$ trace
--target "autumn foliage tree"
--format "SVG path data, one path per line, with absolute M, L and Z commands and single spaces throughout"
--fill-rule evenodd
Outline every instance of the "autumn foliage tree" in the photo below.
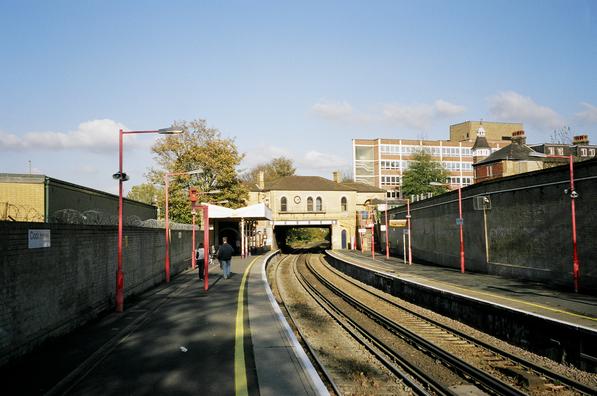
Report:
M 270 181 L 283 176 L 290 176 L 295 175 L 296 169 L 292 160 L 283 156 L 280 157 L 275 158 L 269 162 L 260 164 L 252 168 L 243 175 L 242 178 L 243 182 L 250 186 L 259 182 L 259 173 L 264 172 L 264 181 Z
M 200 192 L 219 191 L 215 194 L 204 194 L 200 195 L 200 201 L 214 203 L 226 200 L 226 206 L 234 208 L 243 206 L 248 196 L 247 188 L 240 182 L 237 171 L 243 156 L 238 150 L 233 139 L 222 138 L 219 130 L 207 126 L 206 121 L 201 119 L 176 122 L 172 126 L 183 131 L 181 135 L 168 135 L 158 139 L 152 147 L 155 159 L 160 168 L 150 170 L 147 176 L 151 184 L 164 188 L 164 174 L 169 173 L 181 173 L 196 170 L 203 170 L 201 174 L 173 176 L 169 177 L 169 202 L 170 218 L 175 221 L 189 223 L 191 219 L 191 212 L 188 194 L 189 187 L 196 187 Z M 164 207 L 164 193 L 159 200 L 160 207 Z
M 432 193 L 436 195 L 447 191 L 447 187 L 443 186 L 434 186 L 429 183 L 433 182 L 438 183 L 445 183 L 450 173 L 438 162 L 433 160 L 431 155 L 423 150 L 414 155 L 414 157 L 407 170 L 403 173 L 402 182 L 402 194 L 406 197 L 413 195 Z

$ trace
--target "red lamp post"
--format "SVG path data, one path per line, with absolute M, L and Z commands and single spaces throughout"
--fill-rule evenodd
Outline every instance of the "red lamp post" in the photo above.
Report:
M 165 257 L 165 270 L 166 282 L 169 283 L 170 281 L 170 260 L 169 249 L 170 241 L 169 218 L 169 176 L 191 175 L 196 174 L 203 173 L 202 168 L 197 170 L 183 172 L 165 173 L 164 177 L 165 187 L 165 250 L 166 248 Z M 193 247 L 194 250 L 194 244 Z
M 459 225 L 459 238 L 460 248 L 459 252 L 460 258 L 460 267 L 461 273 L 465 273 L 465 258 L 464 249 L 463 228 L 462 205 L 461 185 L 459 183 L 458 190 L 458 200 L 459 216 L 457 221 Z M 449 186 L 449 184 L 437 182 L 430 182 L 429 184 L 432 186 Z
M 179 134 L 183 131 L 171 128 L 164 128 L 158 130 L 136 131 L 123 131 L 123 129 L 119 129 L 119 171 L 113 175 L 113 178 L 119 181 L 118 225 L 118 236 L 117 259 L 116 287 L 115 294 L 115 300 L 116 312 L 123 312 L 124 292 L 123 253 L 122 243 L 123 235 L 123 182 L 129 179 L 128 175 L 123 172 L 123 136 L 126 134 L 147 134 L 151 133 L 166 134 Z
M 575 213 L 575 200 L 578 196 L 578 194 L 575 190 L 574 183 L 574 155 L 548 155 L 541 153 L 532 153 L 528 155 L 535 157 L 568 159 L 569 164 L 570 186 L 567 192 L 570 194 L 571 202 L 571 222 L 572 234 L 573 256 L 573 275 L 574 291 L 578 293 L 580 278 L 580 265 L 577 250 L 576 214 Z
M 386 192 L 385 209 L 385 224 L 386 254 L 386 260 L 389 260 L 389 237 L 388 218 L 388 203 L 387 194 Z

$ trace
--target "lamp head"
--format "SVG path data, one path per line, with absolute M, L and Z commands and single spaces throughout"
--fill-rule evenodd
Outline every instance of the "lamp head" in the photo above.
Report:
M 158 133 L 161 134 L 170 135 L 175 134 L 179 134 L 183 133 L 183 130 L 170 127 L 171 128 L 163 128 L 158 130 Z

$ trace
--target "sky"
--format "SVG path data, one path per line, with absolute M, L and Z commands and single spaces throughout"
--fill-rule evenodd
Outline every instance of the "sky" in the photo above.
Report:
M 331 178 L 332 170 L 351 171 L 352 138 L 398 138 L 449 139 L 449 125 L 470 120 L 523 122 L 529 143 L 549 142 L 553 131 L 568 125 L 574 135 L 587 133 L 592 143 L 597 145 L 597 0 L 406 1 L 150 1 L 54 1 L 0 0 L 0 173 L 38 173 L 116 194 L 118 184 L 110 176 L 118 170 L 118 130 L 151 130 L 169 126 L 173 121 L 204 119 L 226 137 L 234 138 L 239 151 L 245 154 L 240 171 L 283 155 L 293 160 L 299 175 L 316 175 Z M 158 135 L 126 135 L 124 145 L 124 168 L 131 178 L 126 188 L 145 182 L 145 172 L 154 165 L 151 147 Z

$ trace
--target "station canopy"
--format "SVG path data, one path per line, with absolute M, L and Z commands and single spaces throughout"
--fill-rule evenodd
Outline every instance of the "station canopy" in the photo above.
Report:
M 208 214 L 210 219 L 219 219 L 238 220 L 242 219 L 247 220 L 272 220 L 272 211 L 264 203 L 260 203 L 240 208 L 233 209 L 211 204 L 203 203 L 201 204 L 208 206 Z

